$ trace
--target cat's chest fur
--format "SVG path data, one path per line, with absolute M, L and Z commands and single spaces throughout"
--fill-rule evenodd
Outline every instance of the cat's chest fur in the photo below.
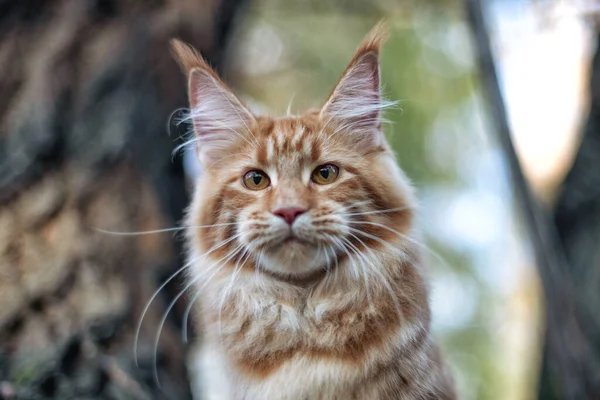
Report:
M 393 302 L 386 290 L 366 292 L 355 284 L 335 289 L 320 287 L 290 289 L 286 284 L 284 292 L 278 283 L 257 283 L 254 277 L 241 275 L 233 285 L 227 277 L 215 280 L 204 297 L 205 347 L 205 370 L 207 387 L 226 376 L 228 393 L 220 395 L 246 399 L 359 398 L 367 398 L 364 382 L 373 378 L 380 370 L 395 369 L 395 376 L 405 375 L 410 378 L 413 369 L 418 369 L 414 359 L 426 360 L 427 356 L 418 356 L 428 351 L 427 325 L 429 317 L 425 299 L 420 300 Z M 219 359 L 220 367 L 214 364 Z

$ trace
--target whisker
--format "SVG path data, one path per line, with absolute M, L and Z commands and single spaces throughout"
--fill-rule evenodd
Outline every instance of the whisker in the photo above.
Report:
M 227 297 L 235 282 L 239 273 L 243 267 L 250 257 L 248 251 L 244 249 L 244 252 L 240 258 L 236 263 L 235 267 L 229 282 L 220 302 L 219 311 L 218 321 L 219 331 L 220 336 L 222 337 L 222 323 L 221 319 L 223 306 Z M 240 266 L 239 262 L 246 257 Z
M 329 252 L 330 248 L 331 247 L 326 246 L 322 247 L 324 248 L 325 264 L 326 263 L 325 267 L 327 272 L 329 272 L 331 269 L 331 261 Z M 319 249 L 321 245 L 319 242 Z
M 160 292 L 164 289 L 169 282 L 170 282 L 178 275 L 194 263 L 207 256 L 212 252 L 230 242 L 238 237 L 238 235 L 234 236 L 221 242 L 214 246 L 205 253 L 193 259 L 180 268 L 167 279 L 153 294 L 150 299 L 147 303 L 140 317 L 137 327 L 134 342 L 134 357 L 137 367 L 138 363 L 138 355 L 137 353 L 139 337 L 140 332 L 143 321 L 151 305 Z
M 293 101 L 295 97 L 296 93 L 294 92 L 291 97 L 286 110 L 286 114 L 287 116 L 291 116 L 291 109 Z
M 332 246 L 332 251 L 334 252 L 335 270 L 334 274 L 334 278 L 337 283 L 338 280 L 339 268 L 338 257 L 336 253 L 334 248 Z
M 260 267 L 264 253 L 265 250 L 263 248 L 258 255 L 255 265 L 255 274 L 254 272 L 255 279 L 259 286 L 263 285 L 262 284 L 262 276 L 260 273 Z
M 449 264 L 436 252 L 430 248 L 426 245 L 414 239 L 408 235 L 402 233 L 390 227 L 383 224 L 378 223 L 369 221 L 351 221 L 351 223 L 359 224 L 363 224 L 377 226 L 387 230 L 397 235 L 401 238 L 417 246 L 426 251 L 433 256 L 442 264 L 448 268 L 450 268 Z
M 371 200 L 363 200 L 365 201 L 361 201 L 354 203 L 350 204 L 346 206 L 340 207 L 341 208 L 338 210 L 336 211 L 341 212 L 347 210 L 353 207 L 361 207 L 359 206 L 370 204 L 374 202 Z
M 138 362 L 138 356 L 137 351 L 138 347 L 139 335 L 145 316 L 151 305 L 154 300 L 167 284 L 173 280 L 177 276 L 195 262 L 199 260 L 205 256 L 203 255 L 197 257 L 185 264 L 169 277 L 166 281 L 162 283 L 160 287 L 156 290 L 147 303 L 142 313 L 138 323 L 134 340 L 133 353 L 134 351 L 134 359 L 137 367 L 139 367 Z
M 333 253 L 333 258 L 335 263 L 334 280 L 336 283 L 338 280 L 338 275 L 339 269 L 338 256 L 334 245 L 336 244 L 335 239 L 332 235 L 328 234 L 324 234 L 329 238 L 329 240 L 335 243 L 329 247 Z
M 328 253 L 329 248 L 326 246 L 324 246 L 325 264 L 325 276 L 324 280 L 325 282 L 325 286 L 329 286 L 329 279 L 331 275 L 330 273 L 331 271 L 331 262 L 329 252 Z
M 191 312 L 195 303 L 198 299 L 201 293 L 200 291 L 197 291 L 192 298 L 185 311 L 183 316 L 182 333 L 182 340 L 184 343 L 188 343 L 188 323 L 189 315 Z
M 154 361 L 153 372 L 154 378 L 158 387 L 161 388 L 161 385 L 158 376 L 157 359 L 158 345 L 163 327 L 170 312 L 175 305 L 178 300 L 183 296 L 185 292 L 197 282 L 202 276 L 201 274 L 195 278 L 190 281 L 179 293 L 171 302 L 164 313 L 159 324 L 158 332 L 155 338 L 154 347 Z M 223 264 L 227 263 L 243 245 L 241 244 L 229 253 L 228 252 L 229 257 L 226 256 L 222 258 L 215 262 L 203 272 L 204 273 L 215 265 L 227 258 Z
M 204 288 L 226 264 L 221 264 L 223 265 L 219 266 L 200 288 L 196 293 L 188 305 L 186 309 L 183 317 L 184 327 L 184 332 L 186 332 L 184 337 L 184 341 L 186 344 L 188 340 L 187 335 L 187 322 L 193 306 L 200 296 Z M 241 250 L 241 245 L 236 248 L 236 252 L 237 251 Z M 229 261 L 230 257 L 227 261 Z
M 405 207 L 400 207 L 396 208 L 381 210 L 368 211 L 364 212 L 341 214 L 346 217 L 349 216 L 357 216 L 368 215 L 386 213 L 398 212 L 404 210 L 411 208 L 408 206 L 403 206 Z
M 313 265 L 317 262 L 320 255 L 321 250 L 322 246 L 322 245 L 319 241 L 317 251 L 314 257 L 310 263 L 311 267 Z
M 363 273 L 363 280 L 365 285 L 365 289 L 367 294 L 367 300 L 372 310 L 373 307 L 372 300 L 370 290 L 367 274 L 367 268 L 364 262 L 365 255 L 353 244 L 349 240 L 345 238 L 341 238 L 350 248 L 358 257 L 361 264 L 362 269 Z M 366 245 L 363 243 L 361 244 L 367 249 Z M 349 234 L 353 236 L 355 235 Z
M 354 259 L 344 244 L 341 240 L 337 238 L 327 234 L 327 235 L 333 242 L 338 244 L 338 246 L 348 257 L 349 262 L 352 264 L 353 270 L 353 274 L 355 279 L 359 279 L 360 274 L 359 273 L 358 268 L 356 264 Z
M 239 253 L 239 251 L 243 249 L 243 245 L 239 244 L 233 251 L 227 259 L 217 268 L 216 269 L 206 280 L 199 289 L 199 291 L 202 291 L 206 286 L 225 266 L 229 261 Z
M 393 252 L 397 253 L 405 257 L 405 253 L 404 253 L 399 249 L 395 247 L 390 243 L 377 236 L 367 233 L 359 229 L 354 228 L 350 226 L 346 227 L 351 231 L 366 237 L 367 238 L 374 240 L 383 245 L 387 247 Z
M 102 233 L 114 235 L 125 236 L 144 235 L 179 231 L 191 228 L 199 229 L 204 228 L 211 228 L 221 226 L 225 226 L 236 225 L 238 222 L 234 222 L 230 223 L 223 223 L 208 225 L 195 225 L 178 227 L 161 229 L 144 231 L 132 231 L 128 232 L 118 231 L 112 231 L 106 230 L 99 228 L 91 227 L 95 230 Z
M 186 308 L 186 309 L 183 316 L 182 335 L 182 339 L 184 343 L 188 343 L 188 324 L 189 316 L 193 307 L 193 306 L 198 299 L 201 293 L 201 291 L 197 291 L 190 301 L 190 302 Z M 234 236 L 231 238 L 235 239 L 242 235 L 238 234 Z
M 401 316 L 401 308 L 397 298 L 387 279 L 375 265 L 371 270 L 378 274 L 382 282 L 386 288 L 396 307 L 399 316 Z M 366 250 L 370 253 L 375 261 L 377 261 L 377 258 L 371 249 L 359 238 L 355 234 L 350 233 L 351 236 L 364 246 Z
M 338 280 L 339 269 L 338 260 L 338 256 L 335 248 L 332 244 L 324 247 L 325 252 L 327 260 L 326 281 L 325 286 L 330 287 L 335 284 Z M 331 259 L 330 256 L 330 250 L 331 252 Z

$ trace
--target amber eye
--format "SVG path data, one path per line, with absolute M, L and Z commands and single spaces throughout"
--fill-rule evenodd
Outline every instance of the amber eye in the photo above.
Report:
M 268 187 L 270 183 L 270 179 L 264 172 L 257 170 L 253 170 L 248 172 L 244 175 L 243 182 L 246 187 L 251 190 L 262 190 Z
M 330 164 L 326 164 L 318 167 L 313 171 L 312 176 L 312 180 L 316 183 L 322 185 L 330 184 L 336 180 L 339 174 L 339 170 L 337 166 Z

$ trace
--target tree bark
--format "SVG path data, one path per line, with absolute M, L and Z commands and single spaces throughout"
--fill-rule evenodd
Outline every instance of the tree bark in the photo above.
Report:
M 479 0 L 466 0 L 468 20 L 473 34 L 475 48 L 479 63 L 482 89 L 487 101 L 499 144 L 506 158 L 511 174 L 513 186 L 525 228 L 532 243 L 545 296 L 546 320 L 546 348 L 552 350 L 545 354 L 544 370 L 551 375 L 554 395 L 559 398 L 576 400 L 598 398 L 598 393 L 590 390 L 589 381 L 591 371 L 589 367 L 595 365 L 592 347 L 581 313 L 584 302 L 577 298 L 582 295 L 572 275 L 573 268 L 569 253 L 565 254 L 561 241 L 560 226 L 558 229 L 548 212 L 542 208 L 534 197 L 524 177 L 512 143 L 510 129 L 504 103 L 498 81 L 482 4 Z M 547 398 L 543 388 L 540 398 Z
M 185 349 L 179 338 L 180 325 L 177 311 L 167 321 L 158 346 L 157 369 L 162 388 L 158 388 L 153 378 L 154 357 L 153 344 L 159 321 L 173 295 L 182 287 L 176 279 L 150 306 L 140 334 L 138 368 L 132 352 L 137 322 L 147 301 L 163 280 L 181 266 L 181 243 L 168 235 L 116 236 L 100 232 L 94 228 L 115 231 L 142 231 L 176 226 L 188 201 L 181 158 L 170 156 L 176 139 L 167 133 L 167 123 L 173 110 L 186 105 L 185 78 L 170 55 L 168 40 L 175 36 L 196 46 L 218 68 L 222 62 L 229 29 L 239 1 L 225 0 L 188 1 L 116 0 L 0 0 L 0 399 L 84 398 L 89 399 L 186 399 L 191 397 L 185 367 Z
M 584 126 L 581 144 L 572 167 L 566 177 L 554 211 L 554 219 L 568 263 L 568 268 L 564 271 L 577 289 L 573 293 L 574 302 L 572 312 L 579 323 L 583 335 L 587 344 L 585 356 L 578 360 L 577 371 L 585 391 L 585 399 L 600 399 L 600 231 L 600 33 L 597 38 L 596 49 L 591 68 L 589 115 Z M 544 352 L 544 361 L 539 394 L 540 399 L 561 399 L 561 386 L 562 380 L 551 367 L 557 353 L 562 350 L 550 341 L 546 341 Z

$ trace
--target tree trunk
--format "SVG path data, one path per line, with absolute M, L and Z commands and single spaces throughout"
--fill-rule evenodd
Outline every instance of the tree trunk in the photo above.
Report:
M 588 258 L 578 267 L 573 257 L 580 247 L 592 246 L 585 253 L 598 251 L 598 224 L 588 210 L 579 209 L 581 219 L 590 229 L 574 238 L 570 244 L 565 241 L 565 232 L 572 232 L 573 215 L 564 215 L 562 211 L 564 199 L 559 202 L 556 215 L 563 215 L 553 220 L 535 199 L 524 177 L 513 145 L 505 107 L 497 76 L 485 19 L 484 2 L 477 0 L 466 0 L 468 21 L 471 28 L 480 69 L 482 89 L 487 101 L 499 142 L 510 168 L 513 186 L 520 208 L 522 218 L 532 243 L 545 296 L 546 320 L 546 332 L 543 379 L 539 398 L 584 399 L 600 398 L 597 388 L 599 373 L 597 351 L 593 351 L 593 339 L 590 329 L 595 323 L 585 319 L 594 317 L 591 306 L 598 297 L 598 276 L 598 259 Z M 590 168 L 600 157 L 599 147 L 590 143 L 585 151 L 585 168 L 579 167 L 579 171 L 570 174 L 570 179 L 585 182 L 581 188 L 565 186 L 565 195 L 574 190 L 576 198 L 582 195 L 576 191 L 587 191 L 587 198 L 596 196 L 597 203 L 599 190 L 598 168 Z M 596 287 L 596 296 L 589 296 L 590 290 L 581 291 L 581 284 L 588 285 L 591 290 Z M 576 270 L 585 271 L 583 276 L 575 277 Z M 574 246 L 565 251 L 564 246 Z M 597 232 L 595 238 L 590 230 Z
M 181 243 L 168 235 L 117 236 L 99 232 L 96 228 L 113 231 L 142 231 L 176 226 L 188 201 L 181 157 L 171 158 L 176 138 L 168 135 L 167 124 L 172 111 L 186 104 L 185 79 L 171 56 L 167 41 L 175 36 L 196 46 L 217 68 L 221 61 L 230 24 L 239 1 L 223 0 L 188 1 L 116 0 L 0 0 L 0 399 L 186 399 L 191 397 L 185 367 L 185 350 L 179 338 L 180 325 L 177 311 L 167 321 L 158 345 L 157 368 L 161 389 L 153 380 L 154 353 L 153 344 L 159 322 L 171 298 L 181 288 L 180 280 L 167 287 L 148 310 L 140 335 L 137 367 L 133 355 L 134 332 L 145 305 L 159 285 L 181 265 Z
M 564 182 L 561 194 L 555 208 L 554 218 L 569 267 L 566 272 L 577 290 L 573 290 L 574 304 L 572 312 L 578 322 L 587 344 L 585 354 L 579 361 L 577 373 L 580 377 L 581 384 L 585 387 L 586 399 L 600 399 L 600 217 L 600 34 L 591 70 L 589 115 L 584 128 L 581 145 L 573 165 Z M 561 351 L 548 340 L 545 345 L 543 369 L 539 395 L 540 399 L 560 399 L 561 377 L 556 375 L 551 367 L 555 354 Z

